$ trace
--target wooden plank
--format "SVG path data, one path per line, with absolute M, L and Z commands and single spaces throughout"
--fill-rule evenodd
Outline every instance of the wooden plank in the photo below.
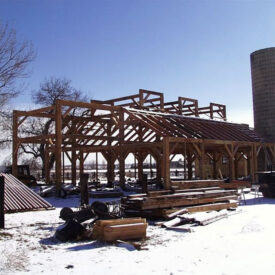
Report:
M 167 216 L 168 220 L 169 219 L 176 217 L 178 215 L 187 213 L 189 211 L 185 208 L 178 210 L 168 215 Z
M 195 212 L 199 212 L 217 210 L 227 209 L 232 208 L 236 208 L 238 207 L 238 203 L 236 202 L 231 202 L 229 203 L 224 203 L 210 204 L 199 206 L 197 206 L 187 207 L 188 212 L 192 213 Z
M 174 193 L 180 193 L 195 192 L 201 192 L 210 191 L 219 190 L 223 189 L 219 186 L 215 187 L 209 187 L 201 188 L 185 189 L 176 189 L 175 188 Z
M 180 182 L 173 181 L 171 182 L 171 186 L 173 186 L 173 188 L 184 189 L 198 188 L 215 187 L 219 186 L 219 183 L 223 183 L 225 181 L 221 180 L 202 180 L 198 181 L 178 181 Z

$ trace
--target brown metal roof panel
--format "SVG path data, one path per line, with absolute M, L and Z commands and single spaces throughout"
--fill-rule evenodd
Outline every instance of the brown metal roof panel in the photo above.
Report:
M 4 211 L 7 212 L 28 211 L 42 209 L 52 209 L 53 206 L 25 185 L 12 175 L 8 174 L 0 173 L 5 179 L 4 200 Z

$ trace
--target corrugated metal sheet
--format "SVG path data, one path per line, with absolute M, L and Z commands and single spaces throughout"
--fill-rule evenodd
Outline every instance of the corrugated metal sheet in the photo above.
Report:
M 0 176 L 3 176 L 5 178 L 4 201 L 4 210 L 6 213 L 10 212 L 27 211 L 43 209 L 53 209 L 53 206 L 45 200 L 16 178 L 10 174 L 0 173 Z

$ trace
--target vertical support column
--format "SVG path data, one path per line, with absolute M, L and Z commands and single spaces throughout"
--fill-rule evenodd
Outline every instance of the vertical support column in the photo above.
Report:
M 214 152 L 213 155 L 213 178 L 216 179 L 217 179 L 217 160 L 218 162 L 217 156 L 217 152 Z
M 238 178 L 238 173 L 239 163 L 238 154 L 237 154 L 233 157 L 235 157 L 234 166 L 234 172 L 235 178 Z
M 134 154 L 134 176 L 135 180 L 137 177 L 136 164 L 136 157 Z
M 98 179 L 98 152 L 96 152 L 96 182 Z
M 161 183 L 161 177 L 162 179 L 161 174 L 161 154 L 158 149 L 159 148 L 155 148 L 155 150 L 153 150 L 153 156 L 156 162 L 156 178 L 158 183 Z
M 76 168 L 77 170 L 76 163 L 77 159 L 76 154 L 76 150 L 74 149 L 72 149 L 71 162 L 71 170 L 72 184 L 75 185 L 76 185 Z
M 169 137 L 164 137 L 163 140 L 163 165 L 162 169 L 163 171 L 164 187 L 165 189 L 169 189 L 171 187 L 170 178 L 170 146 Z
M 114 174 L 114 165 L 115 159 L 113 155 L 113 153 L 111 150 L 107 155 L 106 153 L 107 167 L 107 179 L 108 183 L 112 183 L 114 180 L 115 175 Z
M 119 116 L 119 163 L 120 181 L 120 187 L 123 188 L 125 187 L 125 153 L 123 148 L 124 136 L 124 114 L 123 109 L 120 109 Z
M 143 163 L 144 159 L 141 153 L 139 151 L 136 156 L 138 161 L 138 180 L 141 181 L 142 181 L 143 173 Z
M 5 216 L 4 209 L 4 194 L 5 186 L 4 188 L 5 182 L 5 180 L 3 176 L 0 176 L 0 229 L 4 229 L 5 227 L 5 218 L 4 214 Z
M 251 175 L 251 179 L 252 177 L 252 156 L 251 158 L 252 153 L 251 150 L 246 153 L 247 157 L 247 175 Z
M 187 170 L 187 146 L 185 141 L 184 146 L 184 156 L 183 154 L 184 160 L 184 180 L 188 179 L 187 178 L 187 172 L 186 174 Z
M 229 167 L 230 175 L 230 179 L 233 180 L 235 179 L 235 160 L 233 155 L 233 145 L 231 145 L 230 148 L 231 148 L 231 152 L 232 154 L 229 155 Z
M 252 156 L 253 170 L 252 168 L 253 172 L 252 177 L 254 183 L 257 180 L 256 177 L 255 173 L 258 171 L 258 165 L 257 152 L 257 148 L 255 144 L 253 144 L 252 147 Z
M 235 179 L 235 163 L 234 152 L 234 148 L 233 144 L 226 144 L 224 145 L 227 152 L 228 158 L 229 162 L 228 160 L 229 170 L 229 176 L 231 180 Z
M 156 157 L 156 164 L 157 176 L 156 174 L 157 182 L 159 182 L 160 184 L 161 180 L 161 160 L 159 156 L 157 159 Z
M 115 177 L 115 160 L 113 156 L 110 160 L 110 181 L 113 182 Z
M 19 148 L 18 139 L 18 119 L 17 112 L 15 109 L 13 112 L 13 143 L 12 164 L 12 172 L 13 176 L 17 177 L 17 173 L 18 173 L 17 169 L 18 155 L 18 146 Z
M 62 151 L 62 182 L 64 185 L 65 181 L 65 153 L 66 152 Z
M 120 152 L 119 159 L 119 171 L 120 183 L 120 187 L 123 189 L 125 186 L 125 156 L 123 152 Z
M 203 141 L 200 145 L 200 150 L 201 152 L 199 160 L 200 177 L 200 179 L 204 180 L 205 178 L 205 171 L 204 167 L 205 155 L 205 147 Z
M 187 155 L 187 164 L 188 180 L 192 180 L 193 175 L 193 171 L 192 162 L 193 162 L 192 157 L 190 152 L 188 152 Z
M 81 199 L 81 206 L 85 206 L 89 205 L 89 201 L 88 186 L 88 182 L 89 174 L 85 173 L 87 174 L 80 174 L 80 183 Z
M 81 149 L 79 152 L 79 159 L 80 165 L 79 169 L 80 171 L 80 175 L 84 173 L 84 159 L 83 152 Z
M 45 180 L 46 184 L 50 184 L 50 176 L 49 161 L 49 153 L 48 144 L 46 144 L 46 146 L 44 154 L 44 166 L 45 172 L 44 170 L 45 176 Z
M 60 189 L 62 177 L 62 168 L 61 155 L 62 135 L 62 115 L 61 104 L 59 100 L 56 101 L 55 110 L 55 140 L 55 156 L 56 164 L 55 162 L 56 174 L 56 186 L 58 192 Z
M 153 174 L 152 163 L 152 156 L 150 153 L 150 178 L 152 179 L 153 178 Z

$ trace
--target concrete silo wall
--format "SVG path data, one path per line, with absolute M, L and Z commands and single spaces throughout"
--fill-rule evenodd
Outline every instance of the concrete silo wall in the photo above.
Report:
M 272 142 L 275 142 L 275 47 L 273 48 L 269 48 L 256 51 L 251 54 L 251 61 L 252 83 L 253 97 L 254 119 L 254 124 L 256 132 L 257 132 L 266 139 Z
M 254 119 L 254 123 L 255 131 L 261 136 L 268 142 L 275 142 L 275 47 L 271 47 L 273 48 L 268 48 L 259 50 L 252 53 L 250 57 L 251 63 L 252 82 L 253 98 Z M 259 163 L 259 168 L 262 169 L 263 167 L 263 161 L 264 156 L 259 158 L 263 160 Z

